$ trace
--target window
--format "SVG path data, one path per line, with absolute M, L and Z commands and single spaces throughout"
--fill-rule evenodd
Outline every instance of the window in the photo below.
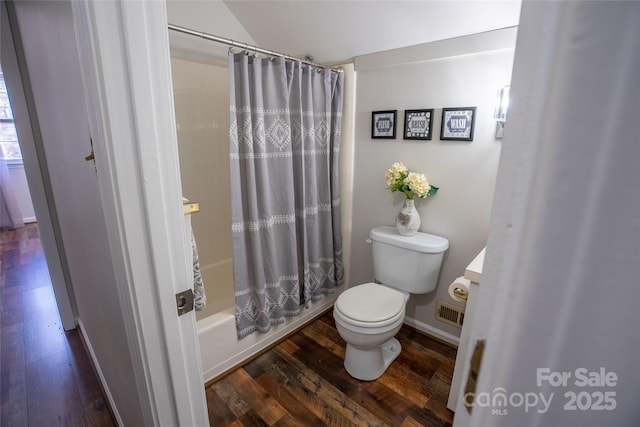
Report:
M 20 148 L 14 123 L 13 115 L 9 101 L 7 89 L 5 83 L 4 76 L 0 71 L 0 146 L 4 154 L 5 159 L 9 161 L 22 161 L 22 158 Z

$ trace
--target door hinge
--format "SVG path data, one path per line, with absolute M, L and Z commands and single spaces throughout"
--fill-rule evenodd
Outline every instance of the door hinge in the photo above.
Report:
M 187 289 L 187 290 L 180 292 L 176 294 L 176 304 L 177 308 L 178 316 L 180 316 L 193 310 L 194 306 L 194 301 L 195 297 L 194 293 L 192 289 Z

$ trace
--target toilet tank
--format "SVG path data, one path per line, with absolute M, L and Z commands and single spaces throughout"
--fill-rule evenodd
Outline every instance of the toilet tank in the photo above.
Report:
M 448 249 L 449 243 L 447 239 L 439 236 L 418 232 L 415 236 L 408 237 L 399 235 L 395 227 L 381 226 L 372 229 L 369 236 L 372 242 L 372 248 L 374 272 L 374 279 L 380 283 L 408 293 L 421 294 L 432 292 L 436 287 L 444 252 Z

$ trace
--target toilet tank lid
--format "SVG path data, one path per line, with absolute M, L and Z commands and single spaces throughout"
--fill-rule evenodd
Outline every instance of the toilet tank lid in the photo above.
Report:
M 445 251 L 449 248 L 449 243 L 447 239 L 443 237 L 420 232 L 413 236 L 408 237 L 399 235 L 395 227 L 387 226 L 380 226 L 372 229 L 369 235 L 372 240 L 419 252 L 428 253 L 440 253 Z

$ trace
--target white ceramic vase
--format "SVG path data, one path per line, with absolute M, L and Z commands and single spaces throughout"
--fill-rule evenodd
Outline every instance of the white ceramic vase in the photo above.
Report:
M 421 222 L 419 214 L 414 205 L 414 200 L 405 199 L 404 205 L 400 210 L 396 218 L 396 227 L 399 234 L 403 236 L 412 236 L 416 234 L 420 226 Z

